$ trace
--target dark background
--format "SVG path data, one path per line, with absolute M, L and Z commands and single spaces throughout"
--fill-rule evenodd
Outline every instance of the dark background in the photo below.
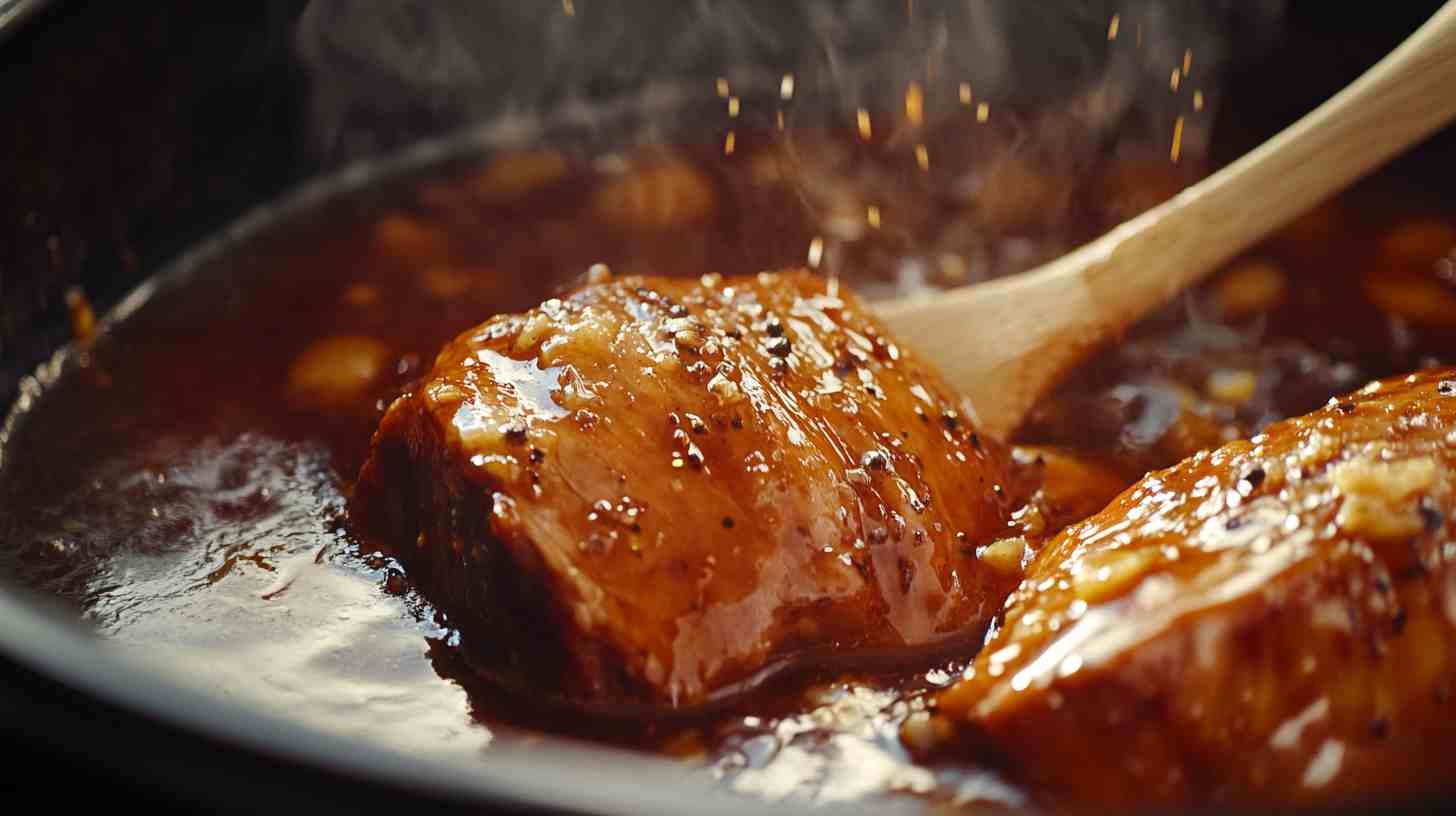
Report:
M 381 113 L 389 127 L 357 144 L 323 150 L 307 134 L 308 83 L 294 53 L 294 30 L 307 4 L 293 0 L 248 3 L 150 2 L 146 3 L 52 2 L 0 39 L 0 296 L 0 412 L 9 408 L 19 379 L 69 336 L 62 292 L 79 283 L 102 311 L 157 265 L 246 209 L 356 152 L 390 147 L 380 132 L 406 132 L 492 113 L 489 99 L 465 112 L 433 99 Z M 401 793 L 283 765 L 267 758 L 242 754 L 114 710 L 15 666 L 0 663 L 0 750 L 10 754 L 0 785 L 14 808 L 22 791 L 48 806 L 144 804 L 156 810 L 179 809 L 357 811 L 401 808 Z M 1214 135 L 1214 163 L 1224 163 L 1302 114 L 1357 76 L 1422 22 L 1440 3 L 1412 0 L 1374 5 L 1295 0 L 1287 5 L 1274 48 L 1266 25 L 1236 14 L 1229 58 L 1231 70 Z M 1456 132 L 1448 130 L 1397 162 L 1397 172 L 1422 173 L 1436 184 L 1456 170 Z M 529 48 L 503 52 L 496 64 L 533 58 Z M 607 75 L 598 91 L 611 91 L 615 80 Z M 366 131 L 382 122 L 352 122 Z M 540 99 L 560 90 L 542 86 Z

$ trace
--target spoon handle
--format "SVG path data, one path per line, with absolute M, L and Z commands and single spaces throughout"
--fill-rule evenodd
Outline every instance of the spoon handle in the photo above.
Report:
M 1348 87 L 1251 152 L 1178 195 L 1078 249 L 1029 273 L 932 295 L 880 303 L 879 314 L 904 341 L 937 363 L 950 381 L 968 394 L 983 430 L 1002 437 L 1016 429 L 1030 407 L 1074 366 L 1137 320 L 1242 251 L 1456 118 L 1456 0 L 1451 0 L 1397 48 Z

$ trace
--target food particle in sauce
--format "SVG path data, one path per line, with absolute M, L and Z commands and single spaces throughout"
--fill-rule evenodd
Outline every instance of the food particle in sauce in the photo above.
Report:
M 1272 311 L 1283 303 L 1288 294 L 1289 285 L 1286 274 L 1279 265 L 1266 259 L 1248 259 L 1231 267 L 1217 277 L 1211 287 L 1212 298 L 1221 315 L 1237 320 L 1260 313 Z
M 1370 300 L 1389 316 L 1401 319 L 1422 327 L 1440 330 L 1456 330 L 1456 292 L 1451 285 L 1437 279 L 1433 269 L 1426 275 L 1387 275 L 1367 274 L 1362 281 Z
M 1205 390 L 1209 397 L 1219 402 L 1236 406 L 1249 402 L 1255 395 L 1258 384 L 1256 372 L 1240 369 L 1219 369 L 1211 372 L 1206 381 Z
M 666 160 L 647 165 L 605 183 L 592 195 L 592 209 L 595 216 L 607 223 L 636 228 L 657 230 L 694 223 L 700 223 L 712 217 L 716 208 L 716 195 L 712 187 L 697 169 L 680 161 Z
M 382 342 L 369 337 L 354 335 L 340 335 L 319 340 L 309 346 L 294 360 L 289 372 L 289 387 L 292 394 L 301 399 L 325 402 L 336 402 L 358 398 L 379 377 L 387 363 L 388 349 Z
M 555 151 L 533 151 L 520 153 L 508 153 L 493 159 L 483 171 L 466 181 L 466 185 L 470 192 L 485 200 L 508 202 L 521 196 L 537 191 L 563 179 L 571 168 L 565 156 Z
M 83 290 L 78 287 L 72 287 L 65 293 L 65 300 L 69 315 L 73 337 L 77 342 L 85 343 L 91 340 L 96 331 L 96 318 L 92 307 Z

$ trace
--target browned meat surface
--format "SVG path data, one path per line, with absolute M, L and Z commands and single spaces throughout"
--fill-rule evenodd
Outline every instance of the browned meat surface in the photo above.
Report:
M 1047 544 L 1010 600 L 999 632 L 979 655 L 966 679 L 939 697 L 939 722 L 920 733 L 957 735 L 941 752 L 993 750 L 1022 778 L 1066 800 L 1100 804 L 1313 803 L 1435 788 L 1456 772 L 1456 717 L 1449 699 L 1456 662 L 1456 495 L 1456 371 L 1446 369 L 1373 384 L 1308 416 L 1277 423 L 1262 435 L 1198 454 L 1174 467 L 1149 474 L 1100 513 L 1065 530 Z
M 427 597 L 446 610 L 472 650 L 496 670 L 508 663 L 524 682 L 593 703 L 696 704 L 789 660 L 968 642 L 983 630 L 1020 575 L 1019 559 L 979 558 L 976 550 L 1004 536 L 1018 495 L 1008 451 L 972 428 L 968 409 L 933 370 L 888 338 L 853 295 L 802 272 L 729 280 L 626 279 L 594 285 L 526 313 L 492 319 L 445 346 L 424 382 L 387 409 L 353 497 L 354 514 L 372 539 L 391 544 Z

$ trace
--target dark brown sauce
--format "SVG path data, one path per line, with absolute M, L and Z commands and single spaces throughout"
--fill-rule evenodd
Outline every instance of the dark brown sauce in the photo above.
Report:
M 826 214 L 806 205 L 785 155 L 741 135 L 731 157 L 719 147 L 609 157 L 543 152 L 507 156 L 487 167 L 459 166 L 334 203 L 227 247 L 92 341 L 76 346 L 44 388 L 23 399 L 0 461 L 0 568 L 30 587 L 64 598 L 97 631 L 140 652 L 179 662 L 223 691 L 321 727 L 364 736 L 410 753 L 475 752 L 497 740 L 529 741 L 540 730 L 664 752 L 746 796 L 834 801 L 882 796 L 911 809 L 930 800 L 1024 802 L 1028 796 L 984 767 L 917 767 L 899 741 L 900 723 L 925 706 L 923 692 L 952 682 L 967 658 L 895 672 L 806 671 L 787 675 L 712 713 L 658 720 L 595 719 L 491 689 L 472 675 L 446 625 L 389 557 L 359 551 L 349 532 L 343 503 L 385 402 L 426 370 L 438 346 L 491 314 L 528 307 L 580 281 L 600 262 L 618 273 L 731 274 L 816 261 L 866 290 L 947 285 L 1022 268 L 1095 233 L 1189 181 L 1187 166 L 1125 166 L 1084 187 L 1054 223 L 1036 223 L 1037 198 L 966 206 L 931 196 L 903 221 L 893 195 L 877 204 L 883 224 L 856 241 L 825 239 Z M 1448 253 L 1456 239 L 1441 207 L 1376 182 L 1303 221 L 1248 257 L 1268 262 L 1221 278 L 1165 310 L 1088 365 L 1041 407 L 1021 436 L 1031 456 L 1060 453 L 1075 476 L 1096 464 L 1126 481 L 1199 449 L 1310 408 L 1364 380 L 1446 360 L 1456 334 L 1456 296 Z M 1008 234 L 1001 259 L 970 264 L 946 251 L 903 262 L 908 246 L 937 245 L 959 217 Z M 303 363 L 311 347 L 328 363 L 320 380 Z

